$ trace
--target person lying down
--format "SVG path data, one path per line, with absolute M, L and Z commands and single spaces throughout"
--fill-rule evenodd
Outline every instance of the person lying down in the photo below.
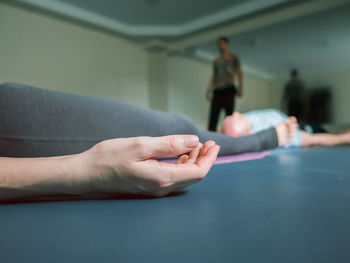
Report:
M 289 117 L 280 111 L 275 109 L 265 109 L 261 110 L 256 110 L 247 112 L 243 114 L 235 111 L 231 116 L 227 116 L 224 120 L 220 131 L 224 134 L 234 137 L 238 137 L 250 135 L 260 132 L 275 126 L 288 120 L 296 124 L 297 120 L 293 117 Z M 298 147 L 321 146 L 331 146 L 345 144 L 350 144 L 350 130 L 341 134 L 319 133 L 313 134 L 312 126 L 306 125 L 304 130 L 297 128 L 292 139 L 290 141 L 283 145 L 283 147 Z
M 199 129 L 187 116 L 150 110 L 111 100 L 53 91 L 46 90 L 13 83 L 0 84 L 0 200 L 37 198 L 48 197 L 60 199 L 64 197 L 76 198 L 104 197 L 119 194 L 128 194 L 162 196 L 174 191 L 180 190 L 203 179 L 208 172 L 218 155 L 229 155 L 250 152 L 262 151 L 284 145 L 293 137 L 296 128 L 294 123 L 288 120 L 262 132 L 252 135 L 238 138 Z M 176 164 L 159 163 L 155 158 L 165 155 L 176 155 L 180 156 Z

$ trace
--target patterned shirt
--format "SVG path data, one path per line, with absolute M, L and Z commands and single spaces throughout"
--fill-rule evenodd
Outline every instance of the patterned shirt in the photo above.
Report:
M 214 89 L 220 89 L 225 88 L 234 84 L 234 70 L 238 69 L 240 67 L 240 63 L 238 58 L 235 54 L 230 54 L 230 58 L 228 59 L 220 57 L 215 60 L 213 64 L 214 78 Z

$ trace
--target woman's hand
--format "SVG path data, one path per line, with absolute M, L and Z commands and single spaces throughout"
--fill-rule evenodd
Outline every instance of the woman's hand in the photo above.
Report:
M 91 166 L 90 172 L 88 172 L 88 180 L 94 191 L 107 194 L 116 194 L 120 193 L 137 194 L 157 196 L 163 196 L 173 191 L 182 189 L 203 179 L 210 169 L 216 159 L 220 147 L 210 140 L 203 145 L 198 141 L 198 136 L 188 135 L 171 135 L 173 136 L 155 137 L 141 137 L 114 139 L 101 142 L 82 154 Z M 176 164 L 161 162 L 154 158 L 167 155 L 183 155 L 178 159 Z
M 199 143 L 198 137 L 190 135 L 174 135 L 162 137 L 139 137 L 108 140 L 99 143 L 90 149 L 79 154 L 56 157 L 36 158 L 12 158 L 0 157 L 0 202 L 12 200 L 53 200 L 102 197 L 119 194 L 133 194 L 161 196 L 188 186 L 203 179 L 216 159 L 219 148 L 213 141 L 209 141 L 203 145 Z M 158 156 L 171 155 L 179 155 L 190 152 L 189 155 L 182 155 L 175 164 L 160 162 L 153 158 Z

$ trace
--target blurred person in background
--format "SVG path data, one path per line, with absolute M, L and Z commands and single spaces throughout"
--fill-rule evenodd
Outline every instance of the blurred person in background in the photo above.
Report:
M 299 78 L 298 70 L 294 68 L 291 72 L 291 78 L 285 86 L 284 91 L 282 102 L 282 107 L 285 112 L 288 116 L 294 116 L 301 122 L 306 122 L 308 119 L 308 97 L 303 83 Z
M 208 130 L 212 131 L 216 131 L 219 114 L 222 108 L 225 110 L 226 116 L 230 115 L 233 113 L 235 106 L 235 97 L 236 93 L 240 98 L 243 94 L 242 90 L 243 76 L 239 59 L 237 55 L 229 51 L 229 40 L 226 36 L 218 37 L 217 44 L 220 54 L 219 58 L 216 58 L 213 64 L 213 74 L 210 80 L 206 94 L 207 100 L 211 101 L 211 103 Z M 234 85 L 236 74 L 238 78 L 238 88 Z

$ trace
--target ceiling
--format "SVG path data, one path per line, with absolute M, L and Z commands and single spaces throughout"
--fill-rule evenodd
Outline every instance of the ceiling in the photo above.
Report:
M 165 37 L 174 36 L 180 36 L 191 33 L 253 13 L 291 1 L 292 0 L 216 0 L 214 1 L 194 0 L 94 0 L 17 0 L 17 1 L 44 9 L 69 17 L 79 20 L 127 35 L 132 36 L 161 36 Z
M 196 0 L 192 1 L 184 0 L 135 0 L 129 1 L 97 0 L 59 0 L 57 1 L 76 6 L 84 9 L 119 21 L 131 25 L 137 25 L 150 26 L 159 25 L 172 26 L 190 22 L 191 21 L 223 10 L 224 9 L 237 6 L 245 2 L 252 2 L 252 0 L 226 0 L 206 1 Z
M 268 75 L 279 76 L 284 76 L 289 74 L 290 69 L 296 67 L 306 74 L 310 74 L 327 71 L 337 70 L 346 67 L 350 68 L 350 3 L 339 7 L 316 13 L 296 19 L 290 20 L 258 29 L 246 32 L 230 37 L 230 46 L 232 51 L 237 53 L 241 57 L 243 64 L 251 66 Z M 200 54 L 206 54 L 208 58 L 217 56 L 216 41 L 211 41 L 198 46 L 197 51 Z

